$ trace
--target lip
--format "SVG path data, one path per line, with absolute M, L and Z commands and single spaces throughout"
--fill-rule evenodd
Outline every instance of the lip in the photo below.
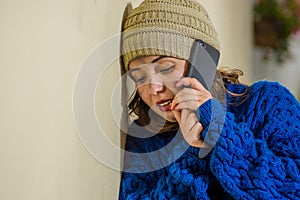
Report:
M 157 100 L 156 105 L 159 105 L 169 101 L 172 102 L 173 99 L 166 99 L 158 101 Z
M 171 111 L 171 104 L 173 99 L 169 99 L 165 100 L 161 100 L 156 102 L 156 104 L 158 107 L 162 112 L 166 112 Z

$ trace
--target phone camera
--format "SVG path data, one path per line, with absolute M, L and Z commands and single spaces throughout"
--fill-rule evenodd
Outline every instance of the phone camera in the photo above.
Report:
M 204 48 L 206 48 L 206 44 L 202 42 L 199 44 Z

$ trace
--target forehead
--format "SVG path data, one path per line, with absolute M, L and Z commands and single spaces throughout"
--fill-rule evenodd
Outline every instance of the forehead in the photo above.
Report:
M 130 62 L 129 67 L 132 66 L 145 64 L 152 63 L 156 60 L 162 57 L 163 56 L 142 56 L 144 57 L 139 57 L 134 59 Z
M 165 56 L 142 56 L 144 57 L 139 57 L 131 61 L 129 65 L 129 70 L 131 70 L 136 67 L 140 66 L 148 66 L 154 63 L 167 63 L 165 62 L 180 63 L 182 62 L 185 61 L 177 58 Z

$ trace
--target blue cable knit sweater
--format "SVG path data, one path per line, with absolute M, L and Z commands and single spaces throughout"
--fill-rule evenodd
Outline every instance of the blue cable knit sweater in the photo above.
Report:
M 242 104 L 232 106 L 228 105 L 238 100 L 228 95 L 227 100 L 228 104 L 226 111 L 216 99 L 209 100 L 198 109 L 197 114 L 204 128 L 201 136 L 209 135 L 207 142 L 216 143 L 211 151 L 204 157 L 199 156 L 201 150 L 187 145 L 179 132 L 171 132 L 153 135 L 142 128 L 132 124 L 129 129 L 126 145 L 126 150 L 133 153 L 126 153 L 120 190 L 119 199 L 219 199 L 300 199 L 300 104 L 286 88 L 274 82 L 260 81 L 248 87 L 249 95 Z M 230 92 L 241 93 L 247 88 L 243 85 L 230 84 L 226 87 Z

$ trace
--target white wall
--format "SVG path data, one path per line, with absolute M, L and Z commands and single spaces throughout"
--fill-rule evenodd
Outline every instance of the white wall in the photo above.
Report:
M 72 95 L 75 79 L 81 64 L 91 50 L 104 39 L 119 31 L 119 24 L 125 2 L 118 0 L 62 0 L 39 0 L 17 1 L 1 0 L 0 5 L 0 89 L 1 93 L 0 100 L 0 200 L 31 200 L 35 199 L 52 200 L 83 200 L 116 199 L 119 179 L 119 173 L 101 164 L 88 153 L 81 143 L 74 126 L 72 110 Z M 114 77 L 118 77 L 119 69 L 115 68 Z M 112 128 L 111 133 L 118 131 Z M 118 142 L 118 138 L 114 137 L 114 141 Z
M 274 54 L 270 54 L 270 58 L 266 60 L 263 58 L 264 52 L 261 48 L 255 48 L 253 56 L 254 64 L 254 72 L 253 70 L 254 80 L 259 80 L 263 79 L 272 81 L 276 81 L 280 83 L 286 87 L 300 100 L 300 81 L 299 77 L 300 69 L 300 59 L 299 55 L 300 49 L 300 32 L 296 35 L 291 36 L 290 40 L 289 51 L 289 56 L 285 59 L 283 63 L 279 63 L 277 62 Z
M 243 77 L 242 76 L 242 81 L 246 83 L 250 83 L 253 81 L 252 72 L 253 65 L 252 56 L 252 26 L 251 17 L 252 1 L 246 0 L 227 0 L 223 1 L 217 0 L 199 0 L 204 6 L 207 10 L 216 28 L 219 35 L 220 42 L 221 48 L 221 59 L 219 65 L 242 69 L 245 73 Z
M 100 43 L 110 36 L 119 32 L 121 15 L 126 2 L 118 0 L 39 0 L 17 1 L 1 0 L 0 5 L 0 29 L 1 33 L 0 42 L 0 127 L 0 199 L 7 200 L 28 200 L 39 199 L 48 200 L 117 199 L 119 179 L 119 173 L 99 162 L 89 154 L 80 141 L 74 125 L 72 109 L 72 95 L 75 79 L 82 63 L 89 53 Z M 245 80 L 250 82 L 251 78 L 249 72 L 252 58 L 250 48 L 251 40 L 249 15 L 250 9 L 248 1 L 232 0 L 201 0 L 211 15 L 221 39 L 222 52 L 221 65 L 228 65 L 234 67 L 242 67 L 247 73 Z M 113 122 L 109 106 L 101 107 L 102 103 L 106 103 L 111 89 L 120 74 L 117 66 L 110 69 L 104 83 L 98 83 L 108 87 L 99 87 L 96 95 L 98 111 L 103 112 L 97 114 L 100 121 L 104 119 L 106 127 L 111 131 L 110 139 L 118 145 L 118 129 Z

